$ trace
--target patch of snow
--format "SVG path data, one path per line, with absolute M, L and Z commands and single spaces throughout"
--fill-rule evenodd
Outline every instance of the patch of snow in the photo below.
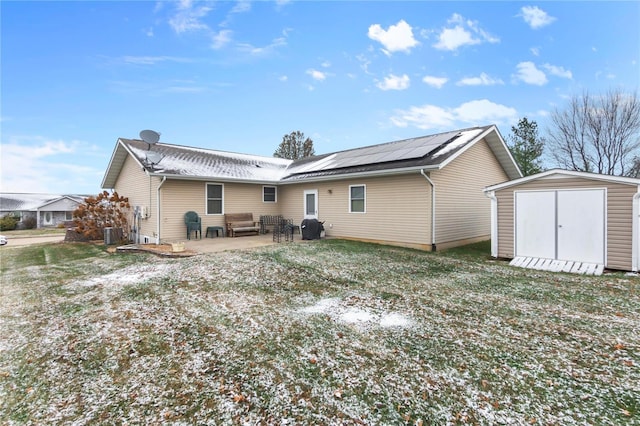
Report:
M 445 146 L 440 150 L 435 153 L 432 157 L 436 158 L 443 155 L 448 153 L 464 145 L 469 142 L 473 139 L 483 131 L 483 129 L 475 129 L 471 130 L 460 132 L 460 136 L 450 143 Z
M 323 314 L 327 315 L 335 321 L 351 324 L 372 326 L 377 325 L 383 328 L 405 328 L 413 325 L 413 321 L 407 316 L 397 312 L 385 313 L 377 313 L 385 309 L 373 298 L 357 296 L 359 297 L 351 297 L 344 300 L 337 298 L 326 298 L 318 300 L 315 304 L 301 308 L 297 312 L 309 315 L 318 314 Z M 354 303 L 368 305 L 365 307 L 354 306 Z
M 335 298 L 328 298 L 326 299 L 322 299 L 318 301 L 315 305 L 309 306 L 301 309 L 301 312 L 310 314 L 321 313 L 326 313 L 331 309 L 337 307 L 341 299 Z
M 88 280 L 84 281 L 77 281 L 71 284 L 71 286 L 89 287 L 102 285 L 107 286 L 119 285 L 119 286 L 136 284 L 153 278 L 167 275 L 171 268 L 170 264 L 155 264 L 143 266 L 137 265 L 107 274 L 95 276 Z
M 391 313 L 382 316 L 379 323 L 381 327 L 387 328 L 392 327 L 409 327 L 413 322 L 406 316 L 399 313 Z
M 365 310 L 357 308 L 351 308 L 343 312 L 339 317 L 341 321 L 348 323 L 364 323 L 372 321 L 374 319 L 374 315 Z

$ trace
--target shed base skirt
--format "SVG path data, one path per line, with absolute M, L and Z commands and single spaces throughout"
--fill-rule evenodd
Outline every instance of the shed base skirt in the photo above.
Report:
M 564 272 L 588 275 L 601 275 L 604 269 L 604 265 L 600 264 L 558 260 L 530 257 L 515 257 L 510 263 L 511 266 L 540 270 L 556 272 Z

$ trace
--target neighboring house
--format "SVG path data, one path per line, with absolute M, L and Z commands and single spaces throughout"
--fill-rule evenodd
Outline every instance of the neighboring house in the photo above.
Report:
M 590 264 L 611 269 L 638 271 L 640 267 L 640 179 L 555 169 L 489 187 L 484 190 L 492 200 L 492 256 L 504 258 L 521 258 L 538 263 L 523 265 L 544 269 L 582 267 L 576 263 Z
M 19 217 L 18 228 L 24 227 L 25 220 L 31 218 L 35 219 L 36 228 L 49 227 L 55 227 L 59 225 L 72 220 L 72 213 L 78 206 L 84 202 L 85 195 L 64 195 L 29 193 L 0 193 L 0 217 L 9 214 Z
M 195 211 L 201 216 L 203 231 L 208 226 L 225 226 L 224 213 L 252 212 L 255 220 L 261 215 L 281 214 L 297 223 L 308 217 L 323 220 L 327 236 L 435 250 L 490 238 L 490 201 L 482 194 L 485 187 L 522 176 L 497 128 L 493 125 L 465 129 L 305 158 L 297 161 L 159 143 L 149 144 L 140 140 L 118 139 L 102 183 L 102 188 L 113 190 L 126 197 L 139 213 L 133 222 L 141 242 L 163 242 L 186 239 L 184 212 Z

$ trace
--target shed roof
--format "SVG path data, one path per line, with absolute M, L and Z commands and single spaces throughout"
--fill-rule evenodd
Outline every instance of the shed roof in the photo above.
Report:
M 640 187 L 640 179 L 592 173 L 559 169 L 551 169 L 543 172 L 502 183 L 490 186 L 484 189 L 484 192 L 488 192 L 495 191 L 523 184 L 534 180 L 558 177 L 575 177 L 594 180 L 638 186 Z
M 128 155 L 132 156 L 139 165 L 150 175 L 163 176 L 178 179 L 205 180 L 227 180 L 258 183 L 292 183 L 302 181 L 334 179 L 344 175 L 397 173 L 417 169 L 438 169 L 443 167 L 479 140 L 485 139 L 510 178 L 521 177 L 520 172 L 496 127 L 491 125 L 458 130 L 309 157 L 295 161 L 271 157 L 259 156 L 161 143 L 150 145 L 140 140 L 119 138 L 102 183 L 103 188 L 113 188 Z

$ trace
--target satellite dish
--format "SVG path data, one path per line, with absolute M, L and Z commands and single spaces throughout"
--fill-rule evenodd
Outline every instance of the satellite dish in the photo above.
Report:
M 162 154 L 159 153 L 154 151 L 149 151 L 146 155 L 146 160 L 152 165 L 158 164 L 162 159 L 163 158 Z
M 142 140 L 150 145 L 152 145 L 158 142 L 160 137 L 160 133 L 157 132 L 152 130 L 144 130 L 140 132 L 140 137 Z

